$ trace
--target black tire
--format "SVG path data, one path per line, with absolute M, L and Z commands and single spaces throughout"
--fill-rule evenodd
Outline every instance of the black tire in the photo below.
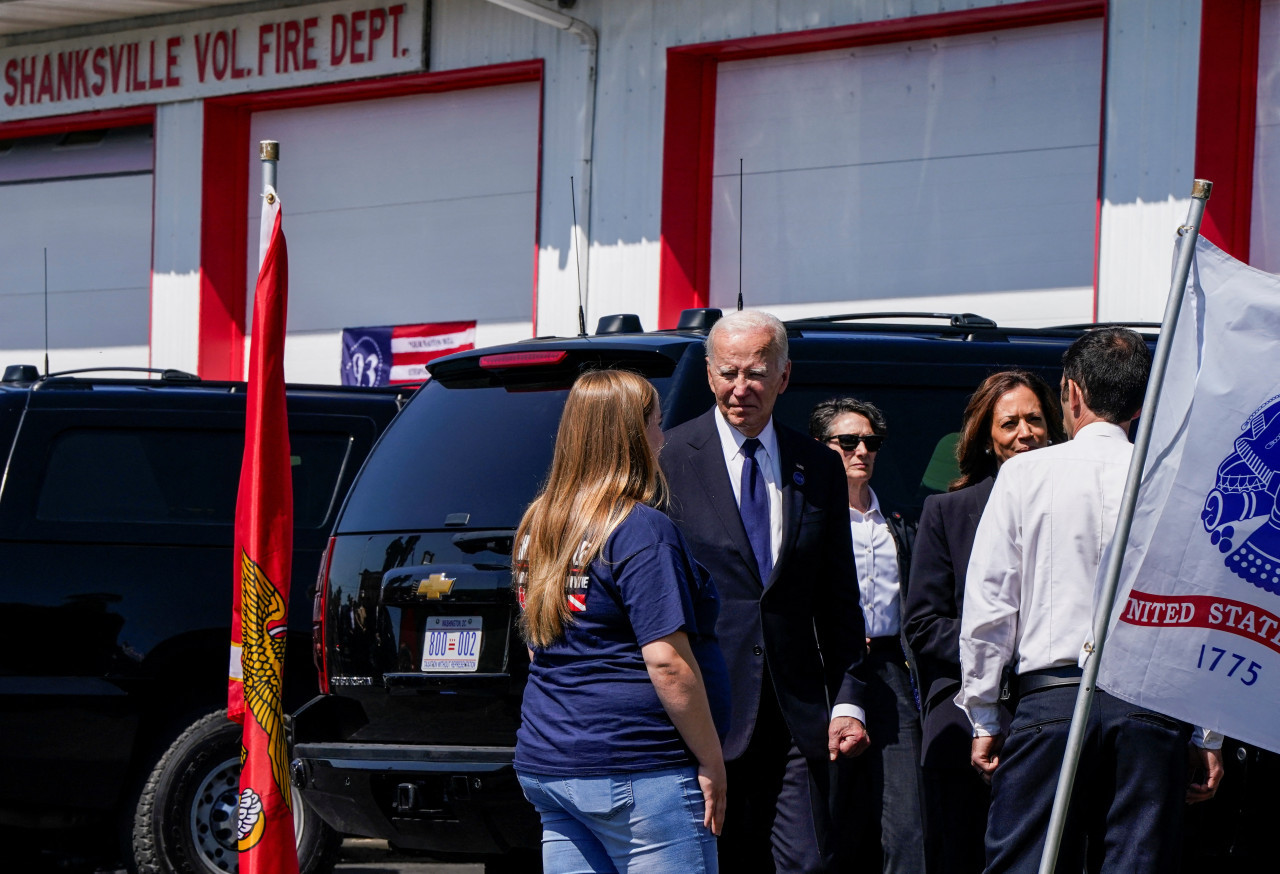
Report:
M 202 716 L 177 737 L 153 768 L 142 791 L 134 816 L 132 840 L 133 860 L 138 874 L 215 874 L 238 871 L 238 855 L 235 847 L 241 727 L 227 718 L 225 709 Z M 301 874 L 326 874 L 333 869 L 342 838 L 309 809 L 295 790 L 293 807 Z

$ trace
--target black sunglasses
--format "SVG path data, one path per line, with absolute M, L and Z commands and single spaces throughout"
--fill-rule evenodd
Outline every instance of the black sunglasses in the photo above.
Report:
M 839 434 L 832 435 L 827 439 L 826 443 L 838 442 L 841 449 L 850 452 L 855 451 L 860 443 L 865 443 L 867 450 L 873 453 L 879 451 L 885 439 L 883 435 L 871 435 Z

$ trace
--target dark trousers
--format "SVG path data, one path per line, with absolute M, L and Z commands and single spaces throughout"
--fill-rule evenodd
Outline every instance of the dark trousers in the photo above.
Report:
M 1056 870 L 1136 874 L 1177 872 L 1188 765 L 1187 745 L 1191 729 L 1186 723 L 1134 706 L 1099 690 L 1093 703 Z M 994 777 L 986 843 L 987 873 L 1038 871 L 1078 687 L 1070 686 L 1041 690 L 1019 699 Z
M 832 844 L 835 855 L 834 871 L 856 873 L 881 871 L 887 874 L 923 874 L 925 867 L 924 843 L 922 838 L 921 733 L 909 671 L 896 640 L 889 648 L 873 648 L 866 660 L 868 683 L 864 699 L 870 746 L 861 756 L 853 759 L 842 758 L 837 762 L 832 815 Z
M 828 831 L 826 802 L 830 784 L 826 762 L 816 763 L 812 771 L 794 744 L 780 712 L 772 686 L 766 679 L 755 729 L 744 755 L 726 764 L 728 791 L 725 825 L 718 843 L 719 869 L 726 874 L 773 874 L 777 872 L 813 874 L 827 870 L 823 853 Z
M 981 874 L 985 865 L 985 838 L 990 790 L 978 772 L 969 765 L 967 752 L 963 765 L 954 767 L 923 767 L 925 840 L 929 874 Z

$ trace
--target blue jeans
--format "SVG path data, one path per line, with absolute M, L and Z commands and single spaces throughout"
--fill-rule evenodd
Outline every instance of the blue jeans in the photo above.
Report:
M 590 874 L 595 871 L 616 874 L 717 874 L 716 837 L 703 825 L 704 803 L 694 766 L 587 777 L 556 777 L 517 773 L 523 792 L 540 814 L 543 828 L 542 847 L 544 874 Z

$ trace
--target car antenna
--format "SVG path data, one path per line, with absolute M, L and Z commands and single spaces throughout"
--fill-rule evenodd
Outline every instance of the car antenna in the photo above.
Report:
M 578 313 L 579 337 L 587 337 L 585 321 L 585 306 L 582 296 L 582 287 L 580 257 L 580 251 L 577 243 L 578 235 L 578 222 L 576 212 L 576 200 L 574 186 L 574 178 L 571 174 L 570 180 L 571 208 L 572 208 L 575 263 L 577 272 L 578 294 Z
M 738 263 L 738 286 L 737 311 L 743 310 L 742 278 L 743 238 L 743 228 L 744 218 L 742 210 L 743 202 L 743 160 L 740 155 L 739 164 L 739 240 Z
M 47 245 L 43 250 L 43 287 L 44 309 L 44 375 L 47 377 L 50 371 L 49 362 L 49 332 L 48 325 L 49 321 L 48 310 L 48 281 L 47 258 Z

